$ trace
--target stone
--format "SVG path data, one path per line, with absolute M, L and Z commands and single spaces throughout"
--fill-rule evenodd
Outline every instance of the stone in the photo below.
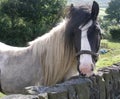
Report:
M 0 99 L 43 99 L 38 97 L 39 96 L 33 95 L 26 95 L 17 94 L 13 95 L 9 95 L 2 98 Z

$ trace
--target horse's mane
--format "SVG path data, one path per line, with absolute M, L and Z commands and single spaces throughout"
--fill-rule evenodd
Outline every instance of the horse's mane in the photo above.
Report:
M 65 50 L 66 46 L 65 48 L 64 38 L 65 40 L 64 36 L 65 37 L 64 35 L 66 26 L 68 20 L 66 19 L 62 21 L 59 25 L 55 27 L 48 33 L 47 33 L 40 37 L 29 43 L 33 50 L 33 54 L 35 58 L 36 57 L 40 59 L 40 64 L 41 64 L 44 71 L 43 72 L 43 82 L 44 80 L 43 84 L 46 85 L 52 85 L 58 82 L 63 79 L 64 75 L 66 74 L 73 64 L 75 60 L 74 49 L 67 49 Z
M 47 33 L 40 37 L 29 43 L 32 48 L 34 57 L 36 57 L 40 59 L 40 65 L 42 66 L 43 70 L 43 84 L 46 85 L 52 85 L 62 80 L 63 78 L 69 70 L 70 69 L 75 67 L 77 71 L 77 64 L 75 56 L 74 42 L 73 33 L 73 29 L 77 27 L 81 24 L 82 24 L 89 18 L 90 14 L 89 12 L 88 14 L 88 8 L 82 7 L 80 8 L 79 6 L 80 11 L 78 11 L 78 8 L 75 10 L 82 13 L 77 13 L 79 14 L 77 18 L 75 19 L 71 17 L 74 16 L 74 12 L 71 11 L 68 18 L 64 19 L 60 24 L 55 27 L 48 33 Z

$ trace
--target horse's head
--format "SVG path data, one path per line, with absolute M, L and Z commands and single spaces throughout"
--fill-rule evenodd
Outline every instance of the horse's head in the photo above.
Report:
M 76 55 L 78 62 L 78 69 L 80 73 L 85 75 L 88 76 L 92 75 L 93 74 L 92 70 L 93 71 L 95 64 L 96 63 L 98 58 L 98 53 L 97 55 L 100 46 L 101 34 L 99 23 L 98 24 L 97 18 L 99 11 L 99 6 L 94 0 L 91 10 L 88 10 L 90 9 L 82 6 L 80 7 L 75 7 L 72 5 L 71 4 L 69 15 L 69 21 L 68 25 L 69 29 L 69 38 L 73 43 L 74 46 L 76 50 Z

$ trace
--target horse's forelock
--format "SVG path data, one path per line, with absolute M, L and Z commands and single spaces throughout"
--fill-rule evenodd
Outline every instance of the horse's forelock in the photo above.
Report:
M 78 7 L 74 7 L 74 11 L 73 9 L 69 12 L 68 17 L 69 15 L 68 20 L 68 22 L 66 26 L 65 33 L 65 47 L 69 47 L 70 49 L 74 47 L 74 40 L 75 30 L 78 29 L 79 26 L 82 25 L 87 24 L 85 23 L 89 22 L 90 18 L 90 14 L 91 12 L 90 8 L 92 7 L 88 6 L 80 6 Z

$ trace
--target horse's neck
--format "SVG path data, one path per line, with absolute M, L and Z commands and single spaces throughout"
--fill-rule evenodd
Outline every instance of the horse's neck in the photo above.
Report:
M 50 51 L 48 50 L 53 51 L 49 49 L 52 47 L 52 49 L 57 49 L 55 48 L 61 45 L 63 45 L 64 41 L 64 35 L 63 37 L 64 34 L 66 21 L 63 22 L 59 24 L 61 25 L 59 25 L 54 28 L 48 33 L 44 34 L 43 36 L 39 37 L 36 39 L 30 42 L 29 43 L 30 46 L 32 47 L 34 55 L 36 55 L 36 52 L 40 54 L 41 54 L 45 53 L 46 49 L 48 51 Z
M 54 28 L 54 30 L 50 31 L 54 34 L 51 34 L 49 38 L 46 38 L 43 43 L 46 45 L 44 45 L 45 49 L 43 50 L 41 51 L 43 51 L 41 59 L 41 63 L 43 64 L 44 68 L 44 84 L 46 85 L 50 85 L 54 84 L 63 79 L 63 78 L 66 74 L 73 64 L 75 57 L 74 58 L 74 53 L 73 53 L 69 55 L 69 53 L 70 49 L 67 49 L 67 54 L 65 50 L 64 36 L 65 28 L 65 24 L 64 24 L 60 27 Z M 43 59 L 44 57 L 44 61 Z
M 73 53 L 69 53 L 70 51 L 69 47 L 65 52 L 65 44 L 64 40 L 65 34 L 64 36 L 66 25 L 66 21 L 62 22 L 61 24 L 54 28 L 48 33 L 31 42 L 30 43 L 32 47 L 33 51 L 34 58 L 35 57 L 41 58 L 40 59 L 40 66 L 42 67 L 43 71 L 43 84 L 46 85 L 52 85 L 58 82 L 63 79 L 63 78 L 69 70 L 71 67 L 72 65 L 73 67 L 73 62 L 75 58 L 74 51 Z

